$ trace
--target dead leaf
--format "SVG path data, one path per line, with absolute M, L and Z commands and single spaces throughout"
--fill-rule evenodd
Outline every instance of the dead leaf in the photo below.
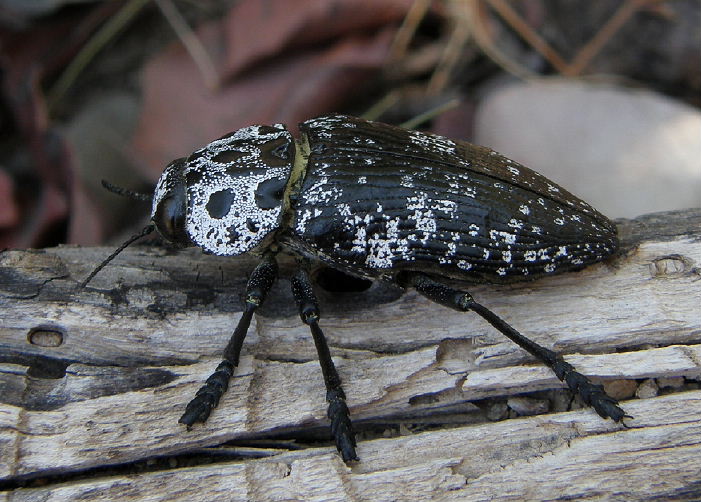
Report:
M 411 2 L 397 0 L 374 2 L 348 0 L 331 2 L 309 1 L 296 3 L 293 13 L 288 2 L 280 1 L 241 1 L 224 20 L 210 23 L 197 30 L 198 36 L 225 75 L 234 75 L 217 90 L 208 89 L 190 56 L 178 42 L 148 62 L 143 73 L 143 111 L 133 142 L 137 155 L 144 159 L 150 170 L 150 177 L 155 180 L 167 163 L 233 130 L 252 124 L 281 122 L 293 127 L 302 120 L 343 107 L 350 100 L 356 100 L 383 67 L 394 32 Z M 308 9 L 305 17 L 302 12 L 305 5 Z

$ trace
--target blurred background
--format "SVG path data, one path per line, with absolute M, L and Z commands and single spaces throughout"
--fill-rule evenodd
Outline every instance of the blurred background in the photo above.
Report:
M 296 123 L 329 112 L 342 112 L 398 125 L 419 117 L 417 128 L 486 145 L 552 178 L 611 217 L 632 217 L 649 212 L 701 206 L 701 2 L 697 0 L 277 0 L 0 0 L 0 249 L 53 246 L 63 242 L 90 245 L 118 241 L 148 220 L 151 205 L 118 197 L 101 188 L 100 179 L 135 190 L 151 191 L 165 164 L 226 133 L 250 124 L 284 122 L 296 133 Z

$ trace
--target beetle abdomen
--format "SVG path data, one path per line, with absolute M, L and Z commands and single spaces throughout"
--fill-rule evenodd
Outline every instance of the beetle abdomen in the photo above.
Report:
M 617 244 L 614 224 L 586 203 L 537 173 L 486 148 L 437 136 L 344 116 L 329 116 L 307 121 L 299 126 L 309 142 L 310 152 L 306 175 L 294 208 L 292 246 L 356 274 L 372 277 L 390 276 L 407 269 L 430 271 L 466 280 L 493 282 L 511 281 L 580 268 L 598 261 L 615 251 Z

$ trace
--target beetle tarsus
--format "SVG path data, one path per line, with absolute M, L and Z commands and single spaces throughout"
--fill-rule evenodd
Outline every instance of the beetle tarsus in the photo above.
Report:
M 593 383 L 584 375 L 576 371 L 572 365 L 563 360 L 560 356 L 556 356 L 557 360 L 552 367 L 553 370 L 560 380 L 564 381 L 572 390 L 580 395 L 584 403 L 592 407 L 603 418 L 610 418 L 619 423 L 624 417 L 633 418 L 626 414 L 618 405 L 618 401 L 607 394 L 602 385 Z
M 618 406 L 618 401 L 607 394 L 602 385 L 594 384 L 588 377 L 577 371 L 559 355 L 525 337 L 490 310 L 473 300 L 469 293 L 451 288 L 421 273 L 410 273 L 401 279 L 405 285 L 414 287 L 419 293 L 436 302 L 459 311 L 467 311 L 472 310 L 489 322 L 496 329 L 551 368 L 558 378 L 566 383 L 571 390 L 579 395 L 585 403 L 593 408 L 603 418 L 609 417 L 617 422 L 621 422 L 624 417 L 633 418 Z
M 235 367 L 230 361 L 224 359 L 217 367 L 214 373 L 208 377 L 207 381 L 197 392 L 195 397 L 188 404 L 185 411 L 179 420 L 179 423 L 185 424 L 189 429 L 194 423 L 205 422 L 209 416 L 213 408 L 217 406 L 221 397 L 228 388 L 229 381 L 233 374 Z
M 291 278 L 292 291 L 299 308 L 301 320 L 309 326 L 315 343 L 324 380 L 327 391 L 326 399 L 329 404 L 327 414 L 331 422 L 331 435 L 335 442 L 337 449 L 346 463 L 358 459 L 355 449 L 356 441 L 340 377 L 334 365 L 326 339 L 318 324 L 319 314 L 318 302 L 312 288 L 308 273 L 305 269 L 301 269 Z

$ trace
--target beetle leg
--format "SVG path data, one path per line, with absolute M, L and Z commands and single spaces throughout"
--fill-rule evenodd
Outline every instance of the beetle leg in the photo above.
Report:
M 329 404 L 327 414 L 331 422 L 331 433 L 337 448 L 345 462 L 358 459 L 355 449 L 356 442 L 349 411 L 345 401 L 345 394 L 342 388 L 342 383 L 333 362 L 327 342 L 318 322 L 320 315 L 317 299 L 313 291 L 307 271 L 301 268 L 291 279 L 293 294 L 298 305 L 302 321 L 309 326 L 312 334 L 317 351 L 326 389 L 326 399 Z
M 255 311 L 264 300 L 272 285 L 277 277 L 278 267 L 273 253 L 266 253 L 251 274 L 247 283 L 246 293 L 245 308 L 239 321 L 224 351 L 223 360 L 188 404 L 185 411 L 179 420 L 189 428 L 196 422 L 205 422 L 213 409 L 217 406 L 221 397 L 228 388 L 229 381 L 239 363 L 240 352 L 252 318 Z
M 448 287 L 422 273 L 407 273 L 403 281 L 406 285 L 414 287 L 419 293 L 433 301 L 459 311 L 467 311 L 472 310 L 485 319 L 495 328 L 514 342 L 551 368 L 558 378 L 566 383 L 572 391 L 578 393 L 586 404 L 592 406 L 599 415 L 604 418 L 611 417 L 614 421 L 619 422 L 625 417 L 632 418 L 623 411 L 618 405 L 618 401 L 606 394 L 602 385 L 594 384 L 584 375 L 578 372 L 558 354 L 528 339 L 491 311 L 475 301 L 469 293 Z

